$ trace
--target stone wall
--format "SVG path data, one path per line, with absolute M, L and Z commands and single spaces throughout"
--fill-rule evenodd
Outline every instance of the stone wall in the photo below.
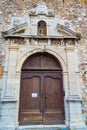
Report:
M 2 11 L 0 11 L 0 98 L 1 96 L 2 83 L 2 64 L 3 58 L 2 54 L 3 52 L 3 48 L 2 50 L 3 45 L 2 42 L 3 44 L 3 40 L 1 34 L 1 33 L 3 30 L 3 26 L 4 28 L 3 24 L 4 26 L 3 21 Z
M 75 28 L 77 31 L 81 33 L 81 40 L 79 41 L 78 54 L 80 61 L 80 65 L 81 78 L 82 86 L 83 92 L 82 90 L 83 96 L 83 112 L 85 116 L 84 117 L 86 120 L 87 123 L 87 101 L 86 84 L 86 80 L 85 83 L 82 79 L 82 77 L 84 73 L 86 70 L 87 58 L 86 59 L 87 53 L 87 19 L 87 0 L 31 0 L 1 0 L 0 3 L 0 9 L 1 7 L 0 16 L 0 58 L 0 63 L 3 67 L 4 66 L 4 62 L 5 51 L 3 51 L 5 47 L 4 40 L 1 36 L 2 33 L 5 29 L 6 31 L 9 25 L 10 25 L 11 19 L 14 16 L 20 16 L 26 14 L 32 7 L 36 7 L 37 3 L 42 1 L 46 1 L 48 8 L 53 9 L 54 9 L 55 13 L 61 17 L 62 19 L 69 20 Z M 0 79 L 0 92 L 1 94 L 2 84 L 2 79 Z M 84 60 L 85 58 L 85 62 Z M 83 63 L 83 67 L 82 65 Z

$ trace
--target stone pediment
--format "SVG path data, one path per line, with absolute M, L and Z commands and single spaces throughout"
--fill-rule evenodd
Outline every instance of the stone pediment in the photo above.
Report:
M 4 32 L 3 31 L 3 36 L 6 36 L 18 34 L 23 34 L 26 28 L 27 24 L 28 23 L 23 23 L 25 24 L 21 24 L 14 27 Z
M 9 29 L 2 33 L 3 37 L 22 37 L 35 38 L 37 37 L 39 39 L 46 39 L 44 38 L 49 39 L 49 38 L 51 39 L 55 39 L 72 38 L 76 39 L 80 38 L 80 34 L 74 31 L 73 27 L 70 27 L 73 25 L 68 24 L 66 25 L 64 20 L 60 19 L 58 16 L 54 15 L 54 11 L 50 10 L 46 7 L 45 3 L 41 3 L 36 6 L 36 8 L 32 9 L 30 12 L 23 16 L 13 18 L 13 22 L 12 20 L 9 28 Z M 45 23 L 44 26 L 45 24 L 45 29 L 42 29 L 42 25 L 39 24 L 40 23 Z M 42 32 L 45 32 L 45 34 L 44 36 Z M 40 26 L 39 25 L 41 26 L 41 28 L 37 28 Z M 51 17 L 46 17 L 49 15 Z M 39 29 L 39 31 L 37 30 Z M 41 31 L 41 35 L 40 33 Z
M 43 39 L 41 38 L 54 38 L 52 39 L 56 38 L 60 38 L 58 39 L 65 38 L 77 38 L 77 39 L 81 37 L 82 36 L 78 33 L 77 33 L 70 29 L 65 26 L 58 23 L 57 26 L 58 32 L 62 34 L 60 35 L 55 35 L 57 36 L 53 35 L 45 35 L 47 36 L 41 35 L 41 36 L 37 34 L 38 35 L 33 35 L 25 33 L 27 26 L 27 21 L 26 23 L 18 25 L 2 33 L 3 37 L 27 37 L 31 38 L 35 37 Z
M 57 24 L 57 28 L 59 32 L 63 32 L 65 34 L 72 36 L 80 37 L 82 35 L 78 33 L 77 33 L 69 28 L 70 27 L 62 25 L 58 23 Z

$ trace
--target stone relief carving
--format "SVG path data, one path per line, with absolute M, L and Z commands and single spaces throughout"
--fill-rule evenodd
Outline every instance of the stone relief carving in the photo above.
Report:
M 45 2 L 40 2 L 42 3 L 37 4 L 35 8 L 30 11 L 29 14 L 30 16 L 34 16 L 40 14 L 44 14 L 50 17 L 54 17 L 55 15 L 54 10 L 52 9 L 48 9 L 45 4 Z
M 68 40 L 70 39 L 66 40 L 63 39 L 59 40 L 51 40 L 51 44 L 54 45 L 68 45 L 66 46 L 70 45 L 68 46 L 72 45 L 75 45 L 75 40 Z
M 48 8 L 46 7 L 45 2 L 42 2 L 38 4 L 36 10 L 38 15 L 39 14 L 46 14 L 48 12 Z

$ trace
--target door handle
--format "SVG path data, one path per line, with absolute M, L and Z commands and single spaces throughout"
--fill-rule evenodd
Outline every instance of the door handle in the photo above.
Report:
M 47 97 L 44 98 L 47 99 Z

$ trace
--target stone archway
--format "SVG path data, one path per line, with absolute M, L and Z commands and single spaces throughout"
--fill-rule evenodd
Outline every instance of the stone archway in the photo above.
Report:
M 22 67 L 21 74 L 21 81 L 20 98 L 19 117 L 19 123 L 22 124 L 38 124 L 36 123 L 45 124 L 60 124 L 64 123 L 65 116 L 64 111 L 63 85 L 62 76 L 62 69 L 60 64 L 58 60 L 53 56 L 48 53 L 44 52 L 45 53 L 37 53 L 32 55 L 26 59 Z

